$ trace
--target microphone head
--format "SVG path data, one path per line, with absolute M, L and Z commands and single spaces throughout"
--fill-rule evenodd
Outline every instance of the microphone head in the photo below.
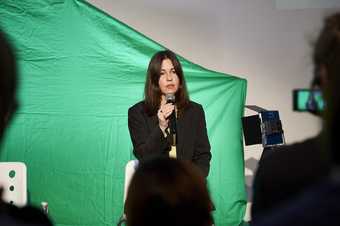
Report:
M 175 103 L 175 95 L 172 93 L 168 93 L 165 95 L 166 101 L 166 103 Z

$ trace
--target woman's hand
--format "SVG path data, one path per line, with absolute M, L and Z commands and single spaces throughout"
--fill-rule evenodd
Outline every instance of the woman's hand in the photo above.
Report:
M 157 114 L 159 122 L 159 126 L 163 133 L 168 126 L 168 124 L 169 120 L 167 119 L 173 111 L 174 109 L 174 105 L 172 103 L 169 103 L 161 105 L 159 109 Z

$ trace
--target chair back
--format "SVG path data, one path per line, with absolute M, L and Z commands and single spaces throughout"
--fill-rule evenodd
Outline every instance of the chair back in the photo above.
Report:
M 2 199 L 6 202 L 15 205 L 19 207 L 25 206 L 27 203 L 27 170 L 26 165 L 22 162 L 0 162 L 0 186 L 3 190 Z
M 130 184 L 132 177 L 136 170 L 138 166 L 139 162 L 138 160 L 131 160 L 126 164 L 125 169 L 125 173 L 124 188 L 124 192 L 123 203 L 125 204 L 126 199 L 127 195 L 128 188 Z

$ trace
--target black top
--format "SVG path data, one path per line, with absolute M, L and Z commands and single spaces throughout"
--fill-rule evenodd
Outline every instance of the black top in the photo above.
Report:
M 299 195 L 307 188 L 317 183 L 329 173 L 330 167 L 329 157 L 327 153 L 322 150 L 320 143 L 320 136 L 303 141 L 303 142 L 272 149 L 265 152 L 262 159 L 260 160 L 254 181 L 253 187 L 254 191 L 253 197 L 252 216 L 252 220 L 256 221 L 264 215 Z
M 285 203 L 277 209 L 268 215 L 267 215 L 251 225 L 254 226 L 306 226 L 318 226 L 339 225 L 340 219 L 340 207 L 339 203 L 340 199 L 340 193 L 339 172 L 335 172 L 337 179 L 332 178 L 332 176 L 305 191 L 292 200 Z
M 202 106 L 194 102 L 190 101 L 189 105 L 184 110 L 181 115 L 177 120 L 177 159 L 190 160 L 198 166 L 203 172 L 204 176 L 208 176 L 209 172 L 211 155 L 210 148 L 210 144 L 208 139 L 204 112 Z M 134 149 L 133 151 L 135 156 L 141 161 L 153 157 L 167 157 L 171 148 L 169 137 L 165 138 L 160 128 L 159 127 L 157 115 L 148 115 L 146 111 L 144 101 L 142 101 L 131 107 L 128 112 L 128 123 L 130 134 Z

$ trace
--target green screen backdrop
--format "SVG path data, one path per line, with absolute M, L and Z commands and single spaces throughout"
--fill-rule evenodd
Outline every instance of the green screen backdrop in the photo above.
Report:
M 39 205 L 43 200 L 49 203 L 49 214 L 56 225 L 114 225 L 122 214 L 123 198 L 124 168 L 126 163 L 134 158 L 127 125 L 127 112 L 129 107 L 143 99 L 143 91 L 147 66 L 151 57 L 155 52 L 166 48 L 92 6 L 87 2 L 79 0 L 0 0 L 0 25 L 7 33 L 16 50 L 20 75 L 19 97 L 20 105 L 12 124 L 9 129 L 1 153 L 1 161 L 24 161 L 28 168 L 28 187 L 31 205 Z M 240 224 L 243 218 L 246 202 L 241 122 L 246 94 L 246 80 L 233 76 L 208 70 L 179 56 L 186 77 L 191 99 L 202 104 L 205 110 L 212 155 L 211 170 L 208 178 L 209 188 L 216 207 L 214 214 L 216 225 L 233 226 Z

